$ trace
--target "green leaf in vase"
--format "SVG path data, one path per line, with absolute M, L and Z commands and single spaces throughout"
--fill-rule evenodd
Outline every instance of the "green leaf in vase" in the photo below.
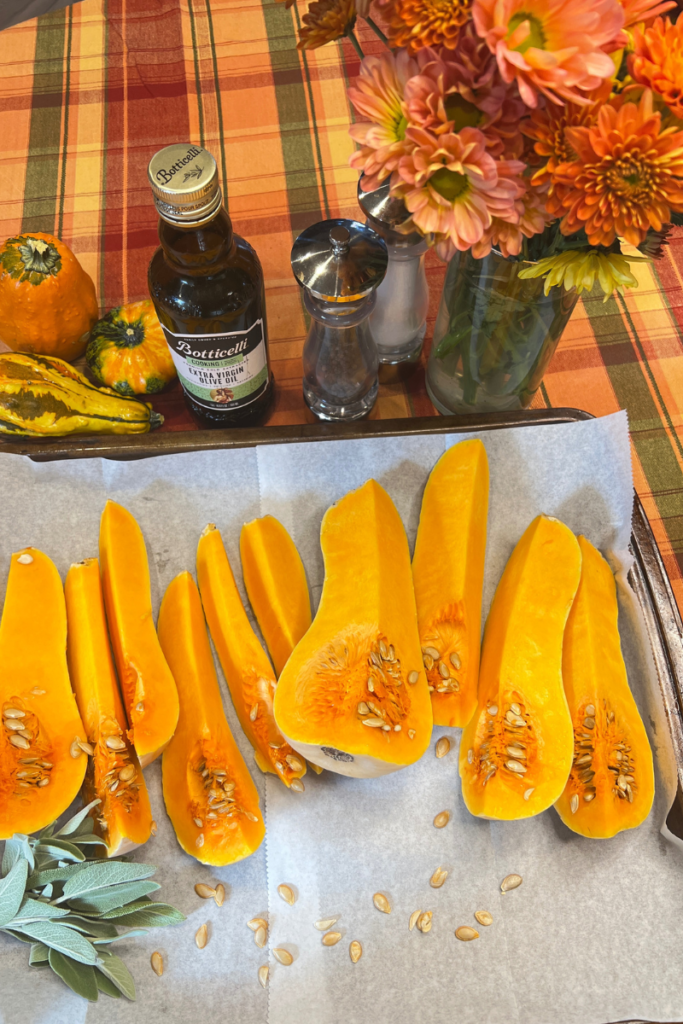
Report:
M 97 1001 L 98 997 L 98 990 L 95 967 L 77 961 L 51 947 L 49 954 L 49 964 L 52 969 L 75 993 L 92 1002 Z

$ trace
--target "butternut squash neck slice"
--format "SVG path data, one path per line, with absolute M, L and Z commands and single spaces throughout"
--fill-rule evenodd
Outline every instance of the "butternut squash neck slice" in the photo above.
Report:
M 652 753 L 645 728 L 630 689 L 618 632 L 618 607 L 615 580 L 608 563 L 585 537 L 579 536 L 582 558 L 581 580 L 566 628 L 563 656 L 563 679 L 574 731 L 574 756 L 569 780 L 555 807 L 564 823 L 575 832 L 591 838 L 609 838 L 623 830 L 639 826 L 649 814 L 654 799 L 654 777 Z
M 488 515 L 489 483 L 488 461 L 484 445 L 478 439 L 457 443 L 441 457 L 430 474 L 424 492 L 413 560 L 413 575 L 422 653 L 430 687 L 435 725 L 465 727 L 476 707 L 481 635 L 481 611 Z
M 67 656 L 72 683 L 89 742 L 94 752 L 89 761 L 84 784 L 84 796 L 87 803 L 97 798 L 100 802 L 91 812 L 95 822 L 95 830 L 106 841 L 108 857 L 121 855 L 146 842 L 151 833 L 152 817 L 149 798 L 143 774 L 134 748 L 127 735 L 127 725 L 114 668 L 106 625 L 98 560 L 91 558 L 70 567 L 65 584 L 68 631 Z
M 146 548 L 141 530 L 131 513 L 115 502 L 107 501 L 102 515 L 100 530 L 100 559 L 105 607 L 114 655 L 132 739 L 142 767 L 148 766 L 163 750 L 173 735 L 177 723 L 179 707 L 176 685 L 159 645 L 152 612 L 150 580 Z
M 579 582 L 581 566 L 580 547 L 572 532 L 558 520 L 540 516 L 531 523 L 516 546 L 498 584 L 485 627 L 480 670 L 477 707 L 461 738 L 460 769 L 464 802 L 474 815 L 497 819 L 514 819 L 534 816 L 553 804 L 565 787 L 572 762 L 574 732 L 562 683 L 562 651 L 565 626 Z
M 321 526 L 321 543 L 325 564 L 325 579 L 319 607 L 313 623 L 290 657 L 277 684 L 274 707 L 277 724 L 291 745 L 310 761 L 343 775 L 370 777 L 396 771 L 419 759 L 429 744 L 432 728 L 432 708 L 420 648 L 408 544 L 402 522 L 387 492 L 371 479 L 360 488 L 348 494 L 326 512 Z
M 218 866 L 234 863 L 252 854 L 264 840 L 265 828 L 257 791 L 225 718 L 199 594 L 190 573 L 183 572 L 170 583 L 162 602 L 159 618 L 159 639 L 178 684 L 180 711 L 178 727 L 162 758 L 163 791 L 166 807 L 181 847 L 202 863 Z
M 305 785 L 298 781 L 306 772 L 306 764 L 295 752 L 277 727 L 273 713 L 273 696 L 277 683 L 269 660 L 251 626 L 240 597 L 220 533 L 213 524 L 208 524 L 200 539 L 197 552 L 197 576 L 204 610 L 209 627 L 241 726 L 254 750 L 256 761 L 262 771 L 276 774 L 287 786 L 302 791 Z
M 64 593 L 59 573 L 50 558 L 35 548 L 27 548 L 12 555 L 0 630 L 0 705 L 2 712 L 0 731 L 0 839 L 8 839 L 16 832 L 29 834 L 50 824 L 71 804 L 81 787 L 86 768 L 87 757 L 78 746 L 73 757 L 69 751 L 74 741 L 86 742 L 86 735 L 71 688 L 66 659 L 67 626 Z
M 250 603 L 269 651 L 277 675 L 279 676 L 293 650 L 311 624 L 311 604 L 304 566 L 292 539 L 283 525 L 273 516 L 268 515 L 243 525 L 240 536 L 240 553 L 244 582 Z

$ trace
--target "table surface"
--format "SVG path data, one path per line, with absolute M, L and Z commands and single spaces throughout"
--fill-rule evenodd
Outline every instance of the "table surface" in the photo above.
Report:
M 337 216 L 358 217 L 355 173 L 347 165 L 353 147 L 347 131 L 351 116 L 345 87 L 358 73 L 359 59 L 347 41 L 304 53 L 295 49 L 304 0 L 289 10 L 274 0 L 88 0 L 0 31 L 0 238 L 25 229 L 59 234 L 72 247 L 96 283 L 102 310 L 146 296 L 146 268 L 157 244 L 156 219 L 146 178 L 146 166 L 154 151 L 173 142 L 196 141 L 215 155 L 234 227 L 254 245 L 265 269 L 271 351 L 278 390 L 271 424 L 295 424 L 312 420 L 301 396 L 301 350 L 306 328 L 300 294 L 290 272 L 289 255 L 292 241 L 303 228 L 320 219 Z M 533 406 L 576 406 L 598 416 L 626 408 L 631 428 L 635 484 L 653 528 L 679 604 L 683 603 L 683 231 L 678 229 L 660 262 L 633 266 L 641 287 L 623 299 L 586 298 L 577 305 Z M 436 415 L 425 391 L 423 364 L 408 374 L 385 377 L 372 418 Z M 169 430 L 195 429 L 177 387 L 157 400 Z M 427 349 L 445 269 L 430 253 L 427 260 L 431 299 Z M 358 28 L 365 53 L 379 52 L 382 47 L 361 21 Z

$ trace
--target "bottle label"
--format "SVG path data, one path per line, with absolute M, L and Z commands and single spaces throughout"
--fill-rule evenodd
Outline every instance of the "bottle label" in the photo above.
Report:
M 268 381 L 268 370 L 263 325 L 263 319 L 258 319 L 248 330 L 226 334 L 203 334 L 199 335 L 177 334 L 163 328 L 181 384 L 196 403 L 209 409 L 227 410 L 244 406 L 258 398 Z

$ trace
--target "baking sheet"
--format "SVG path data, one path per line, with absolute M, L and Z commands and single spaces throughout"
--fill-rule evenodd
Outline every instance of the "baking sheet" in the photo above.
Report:
M 643 828 L 600 843 L 572 835 L 552 810 L 528 822 L 492 823 L 472 818 L 463 808 L 457 772 L 458 730 L 435 729 L 452 737 L 452 753 L 439 762 L 430 750 L 418 765 L 380 780 L 356 780 L 308 772 L 305 795 L 297 796 L 257 770 L 224 688 L 227 715 L 265 801 L 267 840 L 253 858 L 232 867 L 211 871 L 180 851 L 162 807 L 158 762 L 145 771 L 160 832 L 136 857 L 157 864 L 162 896 L 188 914 L 188 922 L 119 945 L 139 988 L 136 1005 L 106 999 L 90 1007 L 42 970 L 27 970 L 26 947 L 0 935 L 0 1021 L 4 1024 L 88 1024 L 234 1021 L 243 1024 L 383 1024 L 413 1021 L 566 1024 L 639 1019 L 683 1021 L 680 965 L 683 960 L 683 854 L 659 833 L 674 795 L 673 761 L 649 649 L 622 577 L 628 563 L 632 486 L 626 420 L 624 413 L 594 421 L 484 433 L 492 481 L 484 604 L 488 605 L 506 559 L 530 519 L 541 511 L 556 515 L 599 545 L 620 566 L 622 631 L 630 679 L 655 748 L 658 772 L 655 808 Z M 53 556 L 63 577 L 71 562 L 96 553 L 99 516 L 106 496 L 122 502 L 137 516 L 149 544 L 155 609 L 166 585 L 178 571 L 193 567 L 197 538 L 207 521 L 217 522 L 239 579 L 238 536 L 243 521 L 269 512 L 281 518 L 300 546 L 316 603 L 323 578 L 317 531 L 328 504 L 373 475 L 393 496 L 413 544 L 423 484 L 439 454 L 466 435 L 333 442 L 169 456 L 124 465 L 98 461 L 35 464 L 18 456 L 0 455 L 3 529 L 0 533 L 0 568 L 3 586 L 10 552 L 31 543 Z M 267 952 L 256 948 L 245 921 L 268 911 L 272 945 L 287 945 L 297 958 L 290 969 L 273 964 L 269 990 L 261 990 L 255 975 Z M 472 924 L 475 909 L 489 909 L 495 921 L 475 943 L 459 944 L 452 933 L 459 924 Z M 322 948 L 314 920 L 339 914 L 344 941 L 332 949 Z M 196 898 L 192 886 L 200 880 L 224 882 L 229 895 L 222 909 Z M 417 908 L 435 911 L 430 934 L 408 933 L 408 916 Z M 512 870 L 525 876 L 522 888 L 500 897 L 498 882 Z M 300 899 L 290 908 L 276 896 L 276 885 L 284 881 L 296 887 Z M 387 893 L 394 908 L 389 916 L 374 911 L 370 898 L 378 889 Z M 439 863 L 452 872 L 442 890 L 430 890 L 428 879 Z M 163 951 L 167 968 L 161 980 L 148 967 L 153 949 Z M 210 944 L 198 951 L 192 937 L 202 922 L 210 921 Z M 452 822 L 440 832 L 430 825 L 435 812 L 449 808 Z M 347 943 L 355 937 L 364 944 L 363 959 L 351 965 Z

